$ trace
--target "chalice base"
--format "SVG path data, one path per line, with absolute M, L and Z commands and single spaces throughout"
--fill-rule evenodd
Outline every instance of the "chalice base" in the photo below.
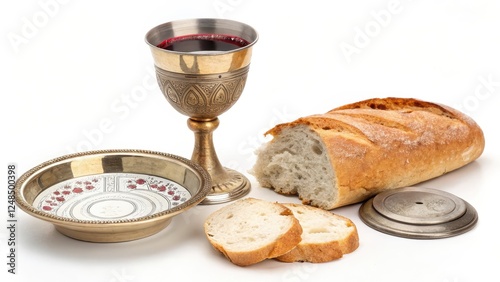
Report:
M 194 132 L 195 138 L 195 142 L 193 152 L 191 159 L 193 162 L 198 164 L 206 170 L 210 176 L 212 185 L 211 191 L 200 204 L 217 204 L 232 201 L 247 195 L 251 188 L 251 185 L 247 178 L 242 174 L 234 170 L 222 166 L 217 156 L 213 142 L 213 131 L 219 126 L 219 118 L 207 120 L 198 120 L 190 117 L 187 122 L 188 127 Z
M 224 168 L 227 174 L 227 178 L 219 182 L 212 180 L 212 190 L 200 204 L 206 205 L 217 204 L 228 202 L 238 199 L 245 196 L 249 193 L 251 189 L 251 185 L 249 180 L 241 173 L 237 171 L 228 168 Z

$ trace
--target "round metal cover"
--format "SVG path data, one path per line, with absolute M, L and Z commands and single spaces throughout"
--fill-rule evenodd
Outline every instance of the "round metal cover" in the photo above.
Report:
M 411 187 L 407 187 L 386 191 L 379 194 L 365 202 L 358 211 L 363 222 L 369 226 L 379 231 L 395 236 L 418 239 L 429 239 L 444 238 L 458 235 L 466 232 L 473 228 L 477 222 L 478 218 L 476 210 L 468 203 L 455 195 L 439 190 L 427 188 Z

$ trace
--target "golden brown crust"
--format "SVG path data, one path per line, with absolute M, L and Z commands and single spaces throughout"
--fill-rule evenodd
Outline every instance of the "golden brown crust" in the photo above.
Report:
M 307 244 L 298 246 L 289 252 L 283 255 L 276 258 L 276 260 L 283 262 L 303 262 L 320 263 L 332 261 L 341 258 L 343 255 L 340 246 L 338 242 L 328 242 L 323 244 Z
M 280 215 L 289 217 L 293 222 L 292 226 L 284 233 L 274 241 L 272 243 L 250 251 L 232 251 L 225 248 L 223 244 L 220 244 L 216 241 L 205 231 L 207 238 L 213 247 L 220 252 L 235 265 L 242 266 L 248 266 L 262 261 L 266 259 L 273 258 L 285 254 L 295 247 L 301 240 L 302 228 L 298 220 L 293 215 L 292 211 L 283 205 L 278 203 L 268 203 L 278 206 L 282 208 Z M 205 230 L 207 230 L 206 222 L 205 224 Z M 214 213 L 214 214 L 221 211 L 222 209 Z M 255 200 L 249 198 L 248 200 Z
M 306 125 L 320 136 L 327 149 L 331 165 L 335 173 L 338 195 L 336 203 L 321 208 L 330 209 L 362 201 L 383 190 L 412 185 L 439 176 L 468 164 L 478 158 L 483 153 L 485 142 L 483 132 L 472 119 L 460 112 L 449 107 L 415 99 L 395 98 L 377 99 L 363 101 L 336 108 L 324 114 L 300 118 L 293 122 L 279 125 L 267 132 L 275 137 L 284 129 L 300 125 Z M 302 198 L 304 203 L 309 203 L 311 199 Z
M 340 248 L 343 254 L 348 254 L 354 252 L 359 246 L 359 237 L 358 232 L 356 227 L 352 221 L 346 218 L 350 224 L 351 224 L 354 229 L 354 231 L 351 236 L 339 242 Z

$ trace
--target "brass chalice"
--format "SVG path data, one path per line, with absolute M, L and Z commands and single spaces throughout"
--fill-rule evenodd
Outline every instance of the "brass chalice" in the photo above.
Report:
M 215 204 L 231 201 L 246 195 L 250 190 L 250 183 L 244 175 L 234 170 L 223 167 L 219 161 L 213 143 L 213 132 L 219 125 L 219 116 L 233 106 L 240 96 L 244 88 L 248 72 L 253 46 L 258 38 L 257 32 L 250 26 L 239 22 L 223 19 L 190 19 L 168 22 L 160 25 L 150 30 L 146 35 L 146 41 L 150 47 L 153 57 L 159 86 L 170 104 L 180 113 L 188 116 L 188 127 L 194 132 L 195 142 L 191 160 L 200 165 L 208 172 L 212 180 L 212 190 L 201 204 Z

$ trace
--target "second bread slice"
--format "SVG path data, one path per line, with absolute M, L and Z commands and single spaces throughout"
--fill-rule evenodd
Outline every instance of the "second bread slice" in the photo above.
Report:
M 222 253 L 233 263 L 240 266 L 247 266 L 264 260 L 282 255 L 288 252 L 296 246 L 301 240 L 302 228 L 298 221 L 293 215 L 291 210 L 280 204 L 252 198 L 245 198 L 237 201 L 218 210 L 213 213 L 206 219 L 204 227 L 206 236 L 214 248 Z
M 303 229 L 302 240 L 296 247 L 289 252 L 275 259 L 285 262 L 294 262 L 296 261 L 317 263 L 330 261 L 341 258 L 345 254 L 351 253 L 359 247 L 359 239 L 356 227 L 353 222 L 349 219 L 322 209 L 310 206 L 298 204 L 282 204 L 292 210 L 294 215 L 299 221 Z

